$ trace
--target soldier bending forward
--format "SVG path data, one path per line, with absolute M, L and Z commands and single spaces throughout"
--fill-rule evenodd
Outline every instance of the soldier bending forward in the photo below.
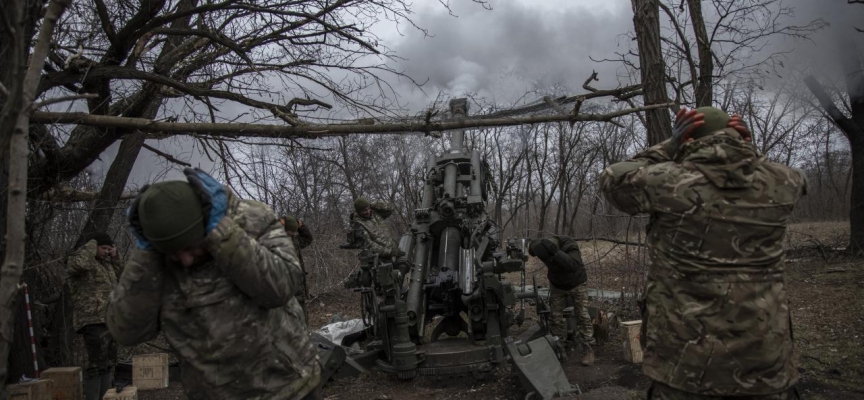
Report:
M 145 188 L 129 208 L 129 221 L 138 243 L 108 304 L 107 325 L 120 344 L 131 345 L 153 339 L 160 329 L 183 363 L 183 389 L 188 399 L 292 399 L 317 398 L 320 378 L 320 368 L 315 350 L 308 336 L 301 308 L 294 296 L 303 278 L 294 247 L 273 211 L 262 203 L 240 199 L 231 191 L 200 170 L 185 169 L 188 180 L 160 182 Z

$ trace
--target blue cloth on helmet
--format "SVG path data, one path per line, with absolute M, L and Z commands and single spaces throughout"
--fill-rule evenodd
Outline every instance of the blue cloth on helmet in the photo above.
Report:
M 219 223 L 226 214 L 228 205 L 228 199 L 227 194 L 222 184 L 206 173 L 196 168 L 195 172 L 202 185 L 201 188 L 210 199 L 211 205 L 210 213 L 205 228 L 207 233 L 211 232 Z

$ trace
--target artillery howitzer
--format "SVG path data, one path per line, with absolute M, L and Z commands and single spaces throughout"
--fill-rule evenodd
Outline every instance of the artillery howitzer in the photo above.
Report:
M 442 156 L 428 155 L 422 200 L 410 229 L 400 240 L 399 249 L 404 252 L 408 262 L 381 262 L 377 255 L 366 250 L 360 252 L 360 268 L 346 280 L 345 286 L 361 293 L 363 318 L 368 327 L 367 353 L 377 352 L 377 367 L 408 380 L 418 375 L 481 374 L 512 363 L 527 391 L 543 398 L 574 392 L 559 364 L 557 339 L 545 334 L 545 322 L 537 334 L 517 339 L 508 335 L 508 328 L 524 320 L 525 300 L 533 298 L 539 316 L 548 315 L 548 309 L 536 293 L 514 293 L 513 285 L 502 274 L 520 272 L 524 290 L 526 252 L 524 242 L 509 241 L 499 251 L 498 228 L 486 215 L 487 177 L 478 151 L 467 152 L 464 147 L 464 130 L 454 130 L 451 139 L 451 149 Z M 455 117 L 467 115 L 467 100 L 459 99 L 449 103 Z M 361 237 L 352 231 L 344 248 L 364 248 Z M 429 335 L 426 328 L 440 315 L 438 324 Z M 513 310 L 521 298 L 522 307 L 518 315 Z

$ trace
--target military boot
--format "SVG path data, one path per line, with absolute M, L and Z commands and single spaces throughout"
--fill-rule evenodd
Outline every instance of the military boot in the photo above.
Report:
M 594 352 L 591 346 L 587 344 L 583 344 L 584 355 L 581 362 L 583 366 L 591 366 L 594 364 L 595 358 Z
M 84 380 L 83 384 L 84 400 L 101 400 L 102 397 L 100 392 L 101 392 L 102 377 L 99 375 L 89 377 Z

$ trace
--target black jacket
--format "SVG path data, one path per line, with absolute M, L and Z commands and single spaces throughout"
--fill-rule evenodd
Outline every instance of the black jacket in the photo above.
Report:
M 550 259 L 543 261 L 548 269 L 548 278 L 551 284 L 557 288 L 564 290 L 570 290 L 577 286 L 587 282 L 587 275 L 578 245 L 575 241 L 569 238 L 562 237 L 558 237 L 559 245 L 559 251 L 554 254 Z

